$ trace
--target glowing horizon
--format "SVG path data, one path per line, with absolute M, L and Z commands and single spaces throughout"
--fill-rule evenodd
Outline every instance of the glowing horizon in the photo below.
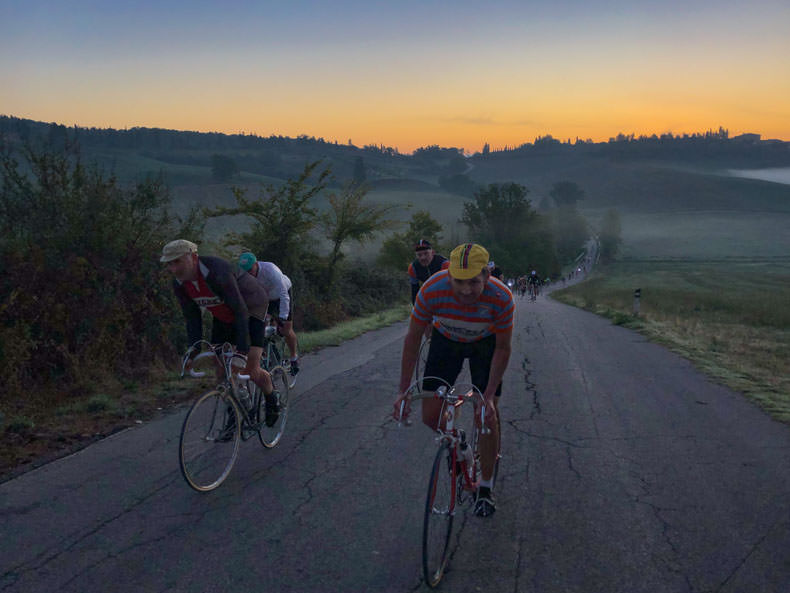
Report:
M 489 6 L 458 0 L 451 11 L 410 0 L 396 6 L 375 6 L 355 0 L 339 0 L 330 7 L 314 2 L 279 3 L 238 1 L 219 7 L 176 0 L 99 8 L 89 0 L 68 4 L 38 0 L 19 5 L 0 0 L 0 114 L 72 126 L 120 129 L 142 127 L 189 131 L 313 137 L 343 144 L 387 146 L 406 153 L 431 144 L 479 152 L 487 142 L 492 150 L 533 142 L 538 136 L 604 142 L 618 134 L 694 134 L 725 127 L 732 137 L 746 132 L 790 142 L 790 72 L 788 68 L 790 3 L 761 0 L 744 7 L 733 1 L 702 2 L 692 7 L 675 0 L 656 5 L 635 1 L 619 7 L 616 0 L 592 2 L 496 2 Z

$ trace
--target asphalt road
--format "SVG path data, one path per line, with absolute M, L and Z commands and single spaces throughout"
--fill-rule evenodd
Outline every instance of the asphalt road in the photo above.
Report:
M 790 592 L 790 428 L 774 422 L 738 394 L 710 382 L 684 360 L 603 319 L 541 297 L 534 303 L 519 299 L 513 353 L 501 403 L 503 419 L 503 460 L 496 490 L 497 514 L 484 520 L 465 510 L 457 517 L 451 562 L 440 589 L 455 592 Z M 254 439 L 243 444 L 239 459 L 226 483 L 213 493 L 199 494 L 186 487 L 177 468 L 177 444 L 183 412 L 116 435 L 75 454 L 0 485 L 0 592 L 104 592 L 426 591 L 420 575 L 420 544 L 425 487 L 436 443 L 424 426 L 398 427 L 388 418 L 397 382 L 403 323 L 305 358 L 286 435 L 277 449 L 266 451 Z

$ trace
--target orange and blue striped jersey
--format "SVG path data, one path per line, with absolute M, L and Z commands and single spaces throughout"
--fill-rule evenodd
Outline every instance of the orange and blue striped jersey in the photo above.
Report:
M 478 301 L 473 305 L 464 305 L 458 302 L 453 295 L 450 276 L 448 270 L 443 270 L 428 278 L 419 291 L 410 317 L 422 326 L 431 323 L 440 333 L 449 339 L 460 342 L 472 342 L 513 328 L 514 302 L 511 291 L 498 279 L 490 277 Z

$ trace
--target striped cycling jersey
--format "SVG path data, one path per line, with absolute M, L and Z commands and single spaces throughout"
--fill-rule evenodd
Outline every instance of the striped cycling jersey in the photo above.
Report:
M 447 270 L 441 270 L 425 282 L 418 293 L 411 316 L 413 320 L 423 325 L 433 322 L 433 326 L 443 335 L 451 340 L 461 342 L 473 342 L 497 333 L 505 332 L 513 328 L 514 301 L 510 290 L 500 281 L 491 276 L 478 301 L 473 305 L 463 305 L 456 300 L 452 292 L 451 279 Z

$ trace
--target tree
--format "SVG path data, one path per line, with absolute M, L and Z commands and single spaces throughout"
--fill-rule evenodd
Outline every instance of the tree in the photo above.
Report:
M 242 215 L 252 218 L 252 229 L 246 233 L 229 233 L 224 243 L 228 247 L 243 247 L 274 262 L 284 270 L 289 270 L 298 265 L 301 256 L 309 243 L 308 235 L 315 227 L 318 221 L 316 210 L 311 206 L 311 199 L 325 188 L 330 172 L 328 168 L 321 171 L 312 185 L 307 184 L 321 161 L 306 164 L 299 178 L 287 180 L 281 187 L 263 184 L 258 199 L 246 199 L 246 190 L 237 187 L 232 190 L 237 203 L 235 208 L 222 207 L 204 210 L 206 217 Z
M 192 216 L 185 222 L 168 214 L 169 191 L 160 178 L 149 178 L 129 188 L 93 165 L 83 166 L 79 154 L 60 151 L 38 152 L 28 148 L 20 151 L 26 161 L 22 166 L 8 154 L 0 154 L 0 361 L 0 383 L 9 402 L 12 394 L 27 403 L 31 395 L 52 388 L 60 398 L 98 386 L 107 376 L 142 374 L 151 362 L 174 354 L 171 337 L 179 335 L 168 320 L 178 318 L 168 278 L 159 262 L 162 245 L 176 237 L 186 237 L 199 242 L 202 231 L 201 220 Z
M 471 239 L 484 245 L 488 250 L 494 260 L 508 273 L 513 274 L 526 271 L 527 267 L 538 268 L 548 274 L 554 274 L 558 268 L 555 255 L 552 231 L 548 219 L 538 214 L 527 199 L 528 189 L 516 183 L 500 184 L 493 184 L 475 193 L 473 202 L 465 202 L 461 221 L 469 228 Z
M 602 261 L 606 263 L 610 262 L 615 259 L 620 247 L 622 241 L 621 234 L 621 223 L 619 214 L 617 210 L 609 209 L 605 214 L 601 222 L 599 230 L 600 252 Z
M 529 192 L 526 187 L 515 183 L 491 184 L 486 188 L 478 190 L 473 196 L 474 201 L 464 203 L 463 214 L 461 220 L 480 241 L 490 242 L 494 239 L 517 236 L 522 227 L 534 213 L 526 197 Z
M 421 238 L 430 242 L 436 252 L 442 252 L 442 240 L 441 233 L 443 229 L 442 225 L 432 217 L 429 211 L 422 210 L 413 214 L 409 224 L 409 228 L 405 232 L 393 234 L 383 242 L 377 261 L 380 266 L 398 270 L 403 270 L 414 257 L 414 246 Z
M 368 188 L 353 182 L 345 185 L 340 194 L 333 193 L 328 196 L 330 209 L 319 218 L 326 237 L 331 242 L 331 248 L 327 264 L 327 291 L 332 289 L 335 277 L 336 267 L 343 256 L 342 247 L 348 240 L 363 243 L 371 239 L 375 233 L 389 227 L 394 223 L 386 217 L 396 206 L 386 206 L 364 203 Z
M 578 184 L 568 181 L 562 181 L 554 184 L 549 194 L 554 201 L 556 208 L 552 213 L 557 256 L 561 263 L 567 263 L 574 260 L 582 249 L 589 236 L 589 227 L 587 221 L 577 210 L 577 203 L 584 198 L 584 192 Z
M 237 164 L 232 158 L 225 155 L 214 153 L 211 158 L 212 176 L 215 180 L 222 182 L 230 180 L 233 176 L 237 174 L 239 170 Z
M 366 180 L 366 171 L 363 159 L 361 156 L 357 156 L 355 160 L 353 174 L 353 179 L 355 183 L 360 184 L 364 183 Z
M 585 243 L 590 235 L 589 226 L 585 218 L 574 208 L 559 208 L 553 211 L 555 241 L 557 256 L 561 263 L 565 264 L 573 261 L 584 248 Z
M 478 186 L 465 174 L 451 174 L 453 175 L 440 176 L 438 180 L 439 186 L 446 191 L 467 197 L 471 197 Z
M 575 207 L 578 201 L 584 199 L 584 191 L 574 182 L 566 181 L 562 181 L 554 184 L 549 194 L 554 200 L 557 207 Z

